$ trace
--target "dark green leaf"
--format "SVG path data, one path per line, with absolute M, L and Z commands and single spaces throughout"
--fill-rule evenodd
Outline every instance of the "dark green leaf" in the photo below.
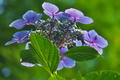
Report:
M 92 72 L 87 74 L 85 77 L 86 80 L 120 80 L 120 76 L 117 72 L 109 71 L 101 71 L 99 75 L 97 72 Z
M 66 52 L 63 56 L 65 56 L 77 61 L 82 61 L 91 60 L 97 57 L 99 54 L 94 48 L 87 46 L 77 46 L 79 47 L 75 47 Z
M 38 63 L 36 59 L 34 57 L 30 51 L 31 50 L 22 50 L 20 53 L 20 57 L 22 58 L 22 62 L 26 62 L 35 64 Z
M 61 77 L 57 75 L 54 75 L 47 80 L 66 80 L 66 79 Z
M 56 45 L 54 45 L 47 39 L 39 35 L 34 33 L 34 34 L 31 35 L 30 38 L 31 43 L 30 48 L 30 50 L 36 59 L 39 63 L 40 64 L 50 73 L 52 73 L 57 69 L 59 61 L 59 54 L 58 49 L 54 46 Z

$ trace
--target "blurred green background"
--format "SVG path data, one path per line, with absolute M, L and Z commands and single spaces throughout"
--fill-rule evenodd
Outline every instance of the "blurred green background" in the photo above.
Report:
M 41 6 L 43 2 L 49 2 L 57 5 L 60 9 L 60 11 L 64 11 L 66 9 L 71 8 L 75 8 L 82 11 L 85 15 L 91 17 L 92 19 L 93 17 L 94 23 L 90 24 L 87 25 L 78 23 L 77 25 L 81 27 L 84 31 L 84 29 L 89 30 L 93 29 L 97 31 L 99 35 L 103 36 L 108 41 L 109 45 L 104 49 L 103 57 L 105 58 L 100 57 L 90 61 L 84 62 L 77 62 L 76 67 L 69 69 L 65 68 L 59 71 L 58 72 L 59 75 L 66 78 L 70 79 L 75 77 L 78 71 L 80 71 L 83 76 L 88 73 L 94 71 L 108 70 L 112 70 L 116 71 L 120 73 L 120 26 L 120 1 L 118 0 L 0 0 L 0 80 L 47 80 L 49 76 L 49 75 L 43 68 L 38 66 L 32 67 L 25 67 L 21 65 L 20 66 L 20 62 L 19 51 L 24 49 L 24 47 L 25 43 L 19 44 L 15 44 L 17 43 L 8 46 L 4 46 L 4 44 L 8 41 L 12 39 L 12 35 L 16 32 L 18 31 L 18 30 L 14 28 L 10 28 L 9 25 L 11 22 L 17 19 L 21 18 L 24 13 L 29 10 L 33 10 L 39 13 L 42 13 L 43 15 L 43 10 Z M 46 19 L 48 17 L 44 14 L 42 18 L 42 19 Z

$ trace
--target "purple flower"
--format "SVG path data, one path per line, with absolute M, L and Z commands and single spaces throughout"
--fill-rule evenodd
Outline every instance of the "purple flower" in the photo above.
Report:
M 108 43 L 105 39 L 100 36 L 93 30 L 92 30 L 88 32 L 86 31 L 82 31 L 82 32 L 84 36 L 83 35 L 85 43 L 90 46 L 94 48 L 95 48 L 101 55 L 103 51 L 102 48 L 105 48 L 108 44 Z
M 28 67 L 34 67 L 35 65 L 42 66 L 40 64 L 36 64 L 25 62 L 21 62 L 21 65 Z
M 31 22 L 35 22 L 39 20 L 42 16 L 42 14 L 38 14 L 35 12 L 31 10 L 30 10 L 28 11 L 22 16 L 23 18 L 24 19 L 19 19 L 14 21 L 8 26 L 13 27 L 14 27 L 18 29 L 22 29 L 25 25 L 36 25 Z
M 44 13 L 52 18 L 55 17 L 59 17 L 62 13 L 63 12 L 56 13 L 60 10 L 59 9 L 56 5 L 46 2 L 45 1 L 42 5 L 43 9 L 44 9 Z
M 84 16 L 84 14 L 80 11 L 76 9 L 72 8 L 65 10 L 65 13 L 71 16 L 72 17 L 68 17 L 69 20 L 82 23 L 85 24 L 89 24 L 93 22 L 94 21 L 90 18 L 86 16 Z
M 20 43 L 25 42 L 29 40 L 28 37 L 30 33 L 30 31 L 19 31 L 21 32 L 17 32 L 14 34 L 13 35 L 14 38 L 10 41 L 9 41 L 4 45 L 9 45 L 13 43 L 17 43 L 15 42 Z
M 57 70 L 61 70 L 63 67 L 70 68 L 74 67 L 75 65 L 75 61 L 67 57 L 62 57 L 60 60 Z M 66 48 L 60 48 L 59 51 L 60 49 L 60 54 L 61 56 L 67 51 L 69 50 Z
M 82 46 L 82 42 L 79 40 L 75 40 L 74 42 L 76 45 L 77 46 Z
M 25 62 L 21 62 L 21 65 L 28 67 L 32 67 L 36 65 L 31 63 Z

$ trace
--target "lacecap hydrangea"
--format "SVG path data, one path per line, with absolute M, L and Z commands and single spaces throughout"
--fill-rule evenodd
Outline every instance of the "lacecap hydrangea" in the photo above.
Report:
M 35 26 L 36 29 L 34 31 L 33 29 L 29 30 L 25 30 L 17 32 L 14 35 L 13 33 L 13 38 L 12 40 L 7 42 L 5 45 L 9 45 L 15 43 L 21 43 L 26 42 L 26 44 L 25 49 L 29 49 L 29 45 L 27 44 L 31 44 L 29 37 L 32 33 L 36 33 L 42 36 L 43 36 L 48 39 L 54 44 L 56 45 L 59 51 L 60 55 L 61 56 L 67 51 L 68 51 L 70 47 L 81 46 L 88 46 L 92 47 L 96 50 L 97 50 L 99 54 L 102 54 L 103 52 L 102 48 L 105 48 L 108 44 L 108 43 L 104 38 L 99 35 L 98 34 L 95 30 L 92 30 L 88 31 L 80 29 L 81 28 L 77 26 L 76 23 L 89 24 L 93 23 L 93 19 L 84 15 L 82 12 L 74 8 L 67 9 L 64 11 L 59 11 L 59 9 L 56 5 L 46 2 L 45 1 L 42 5 L 43 11 L 49 18 L 46 20 L 42 20 L 42 14 L 35 12 L 31 10 L 28 10 L 24 15 L 23 13 L 22 19 L 18 19 L 12 22 L 9 26 L 18 29 L 25 29 L 23 28 L 27 25 L 30 25 Z M 61 57 L 58 67 L 57 70 L 60 70 L 65 67 L 67 68 L 71 68 L 75 66 L 76 61 L 73 60 L 67 57 Z M 21 58 L 20 60 L 21 64 L 28 67 L 32 67 L 36 65 L 42 66 L 39 64 L 35 64 L 21 61 L 23 60 Z

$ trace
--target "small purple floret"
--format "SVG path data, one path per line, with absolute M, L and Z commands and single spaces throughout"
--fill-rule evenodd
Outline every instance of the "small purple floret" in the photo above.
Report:
M 79 40 L 75 40 L 74 42 L 76 45 L 77 46 L 82 46 L 82 42 Z
M 9 41 L 4 45 L 9 45 L 13 43 L 17 43 L 15 42 L 20 43 L 25 42 L 29 40 L 28 37 L 30 33 L 30 31 L 19 31 L 21 32 L 17 32 L 14 34 L 13 35 L 14 38 L 10 41 Z
M 57 70 L 61 70 L 63 67 L 70 68 L 74 67 L 76 62 L 73 60 L 67 57 L 62 57 L 60 60 Z M 61 56 L 67 51 L 69 50 L 66 48 L 60 48 L 59 51 L 60 49 L 60 54 Z
M 27 21 L 28 23 L 31 22 L 35 22 L 39 20 L 42 16 L 42 14 L 39 14 L 31 10 L 27 11 L 23 16 L 23 19 Z
M 20 60 L 21 64 L 22 65 L 28 67 L 34 67 L 35 65 L 42 66 L 40 64 L 36 64 L 25 62 L 21 62 Z
M 72 17 L 68 17 L 69 20 L 82 23 L 85 24 L 89 24 L 93 22 L 92 18 L 90 18 L 86 16 L 84 16 L 84 14 L 80 11 L 76 9 L 72 8 L 65 10 L 65 13 L 71 16 Z M 67 17 L 66 16 L 66 18 L 67 18 Z
M 19 19 L 12 22 L 9 26 L 11 27 L 15 27 L 17 29 L 21 29 L 26 25 L 34 24 L 31 22 L 35 22 L 39 20 L 42 16 L 42 14 L 38 14 L 35 12 L 31 10 L 28 11 L 23 15 L 23 19 Z
M 86 44 L 94 48 L 95 48 L 101 55 L 103 51 L 102 48 L 105 48 L 108 44 L 108 42 L 103 38 L 96 33 L 96 31 L 92 30 L 88 32 L 86 31 L 82 31 L 83 35 L 84 34 L 83 38 L 84 36 L 84 40 Z
M 31 63 L 25 62 L 21 62 L 21 65 L 28 67 L 32 67 L 36 65 Z
M 42 5 L 43 10 L 44 8 L 44 13 L 52 18 L 54 17 L 58 17 L 63 14 L 60 12 L 58 14 L 59 9 L 56 5 L 46 2 L 45 1 Z

